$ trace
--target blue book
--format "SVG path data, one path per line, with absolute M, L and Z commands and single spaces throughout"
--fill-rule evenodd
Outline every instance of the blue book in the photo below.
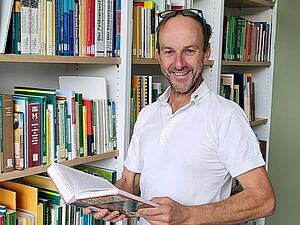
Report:
M 75 19 L 74 14 L 74 10 L 75 4 L 74 0 L 70 0 L 69 3 L 69 54 L 70 56 L 74 56 L 75 55 L 74 50 L 74 43 L 75 39 L 74 38 L 75 28 L 74 21 Z
M 63 54 L 64 56 L 68 56 L 70 55 L 69 52 L 69 0 L 62 0 L 64 1 L 63 6 Z

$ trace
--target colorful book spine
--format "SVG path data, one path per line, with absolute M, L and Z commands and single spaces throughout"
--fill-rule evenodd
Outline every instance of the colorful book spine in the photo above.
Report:
M 29 103 L 28 106 L 28 144 L 29 142 L 28 149 L 28 166 L 31 167 L 37 166 L 41 165 L 40 158 L 41 148 L 40 148 L 41 128 L 41 122 L 40 118 L 41 112 L 41 105 L 38 103 Z

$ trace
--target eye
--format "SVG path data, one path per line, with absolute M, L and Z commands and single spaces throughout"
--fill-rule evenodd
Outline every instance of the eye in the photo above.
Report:
M 195 54 L 196 51 L 193 49 L 186 49 L 185 52 L 187 55 L 191 55 Z
M 164 53 L 164 55 L 169 56 L 173 55 L 173 51 L 171 50 L 165 50 Z

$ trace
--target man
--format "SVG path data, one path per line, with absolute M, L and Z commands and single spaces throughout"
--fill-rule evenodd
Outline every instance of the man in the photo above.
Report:
M 181 11 L 170 11 L 159 14 L 163 18 L 157 30 L 159 55 L 162 72 L 169 81 L 170 87 L 157 101 L 141 111 L 137 120 L 125 163 L 124 171 L 116 186 L 127 191 L 158 203 L 159 207 L 140 209 L 136 214 L 141 217 L 140 224 L 233 224 L 252 219 L 272 215 L 275 209 L 275 196 L 265 168 L 256 138 L 248 123 L 247 119 L 238 105 L 215 94 L 208 88 L 202 77 L 203 68 L 210 56 L 211 51 L 208 43 L 211 32 L 210 26 L 206 25 L 201 10 L 183 10 Z M 116 222 L 125 217 L 117 212 L 108 213 L 105 209 L 93 214 L 95 218 Z M 236 177 L 243 187 L 243 191 L 230 197 L 232 177 Z

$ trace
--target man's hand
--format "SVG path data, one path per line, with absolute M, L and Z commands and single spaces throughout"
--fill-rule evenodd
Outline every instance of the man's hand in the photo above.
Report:
M 83 211 L 86 214 L 92 214 L 95 219 L 113 222 L 117 222 L 125 218 L 127 216 L 123 214 L 122 213 L 121 216 L 119 211 L 108 212 L 110 211 L 106 209 L 100 209 L 97 211 L 91 211 L 90 209 L 86 208 L 84 208 Z
M 145 219 L 150 223 L 153 225 L 165 225 L 170 224 L 175 225 L 184 224 L 185 218 L 187 218 L 188 209 L 185 209 L 186 207 L 171 199 L 167 197 L 160 197 L 158 198 L 154 198 L 150 201 L 152 201 L 159 204 L 160 206 L 152 208 L 143 208 L 138 210 L 136 215 Z

